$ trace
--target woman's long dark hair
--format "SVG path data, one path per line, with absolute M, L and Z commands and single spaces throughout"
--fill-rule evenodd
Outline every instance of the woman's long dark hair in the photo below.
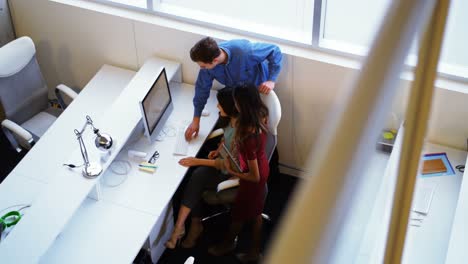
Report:
M 244 85 L 233 89 L 233 95 L 236 106 L 239 112 L 237 122 L 235 138 L 238 143 L 243 140 L 248 136 L 252 134 L 258 134 L 263 131 L 267 133 L 268 129 L 266 126 L 266 120 L 268 116 L 268 109 L 261 99 L 257 87 L 253 85 Z
M 217 99 L 220 105 L 228 116 L 229 117 L 219 117 L 219 124 L 221 127 L 225 127 L 229 125 L 230 119 L 238 116 L 238 112 L 235 106 L 233 95 L 233 88 L 231 87 L 225 87 L 217 92 Z

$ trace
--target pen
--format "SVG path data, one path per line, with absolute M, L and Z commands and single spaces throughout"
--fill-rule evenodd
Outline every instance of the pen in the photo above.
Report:
M 139 167 L 151 168 L 155 168 L 154 169 L 158 167 L 154 165 L 155 166 L 147 165 L 143 165 L 139 164 Z

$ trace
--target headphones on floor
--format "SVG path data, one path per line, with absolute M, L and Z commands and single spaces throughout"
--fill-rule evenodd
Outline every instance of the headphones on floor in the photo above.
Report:
M 1 217 L 0 218 L 0 237 L 1 239 L 1 235 L 5 229 L 12 226 L 17 224 L 21 218 L 21 215 L 19 211 L 11 211 Z

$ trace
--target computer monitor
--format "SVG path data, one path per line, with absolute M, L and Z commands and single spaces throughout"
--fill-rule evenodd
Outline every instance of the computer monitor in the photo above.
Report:
M 165 69 L 164 67 L 154 82 L 142 101 L 140 101 L 140 107 L 142 114 L 142 119 L 146 137 L 152 142 L 155 140 L 160 131 L 161 131 L 173 108 L 172 99 Z

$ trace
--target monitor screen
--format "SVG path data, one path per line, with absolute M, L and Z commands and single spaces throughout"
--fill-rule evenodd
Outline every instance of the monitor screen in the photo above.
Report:
M 149 90 L 140 104 L 142 109 L 143 121 L 147 135 L 150 139 L 155 132 L 155 130 L 162 117 L 171 103 L 172 100 L 170 92 L 165 69 L 163 68 L 161 72 Z

